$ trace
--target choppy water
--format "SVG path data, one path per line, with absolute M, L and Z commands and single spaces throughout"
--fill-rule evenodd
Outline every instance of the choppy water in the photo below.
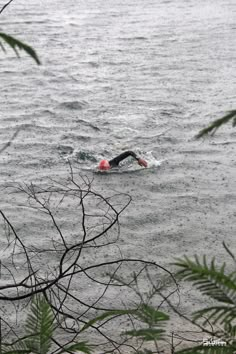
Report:
M 193 136 L 211 120 L 220 117 L 225 111 L 235 108 L 236 76 L 236 11 L 235 0 L 183 0 L 163 1 L 143 0 L 108 1 L 96 0 L 66 1 L 56 0 L 27 2 L 19 0 L 12 3 L 0 16 L 0 29 L 32 45 L 36 50 L 43 64 L 39 67 L 23 53 L 20 61 L 9 48 L 6 55 L 0 51 L 0 149 L 15 135 L 11 145 L 0 154 L 1 186 L 13 181 L 21 182 L 42 181 L 48 176 L 60 177 L 66 171 L 65 162 L 68 157 L 83 172 L 92 177 L 93 170 L 100 158 L 110 159 L 125 149 L 131 149 L 138 152 L 150 162 L 150 169 L 143 170 L 129 164 L 122 169 L 125 173 L 95 174 L 95 186 L 102 190 L 121 190 L 130 194 L 134 201 L 122 219 L 123 251 L 128 255 L 134 252 L 140 256 L 166 262 L 185 252 L 192 255 L 195 251 L 222 254 L 221 240 L 225 239 L 232 243 L 234 235 L 235 195 L 235 153 L 236 131 L 226 126 L 210 141 L 193 141 Z M 9 205 L 8 198 L 4 193 L 2 205 L 15 220 L 20 217 Z
M 180 141 L 192 136 L 196 131 L 212 117 L 234 107 L 235 97 L 235 6 L 234 1 L 126 1 L 70 1 L 70 4 L 55 0 L 50 2 L 42 1 L 32 1 L 26 5 L 24 1 L 18 1 L 10 5 L 1 16 L 1 26 L 3 30 L 18 37 L 33 46 L 37 51 L 43 65 L 39 68 L 28 58 L 16 59 L 13 52 L 9 50 L 7 55 L 1 53 L 1 116 L 0 131 L 2 144 L 8 141 L 18 128 L 19 134 L 1 160 L 8 160 L 8 168 L 11 166 L 16 174 L 25 178 L 25 171 L 31 175 L 32 167 L 40 171 L 49 165 L 56 166 L 64 155 L 72 155 L 83 165 L 89 166 L 102 156 L 110 158 L 125 149 L 137 149 L 143 152 L 153 151 L 157 159 L 166 157 L 166 153 L 177 148 Z M 158 135 L 169 129 L 168 133 L 158 139 Z M 87 161 L 82 157 L 87 155 Z
M 160 177 L 165 183 L 161 190 L 170 189 L 167 183 L 173 180 L 173 188 L 179 189 L 178 182 L 185 186 L 187 175 L 202 172 L 205 178 L 209 172 L 209 163 L 221 162 L 227 165 L 229 177 L 234 171 L 234 150 L 235 132 L 226 127 L 210 142 L 196 142 L 191 139 L 200 128 L 226 111 L 235 107 L 236 77 L 236 24 L 235 0 L 215 1 L 172 1 L 132 0 L 107 2 L 96 0 L 63 2 L 59 0 L 26 3 L 20 0 L 12 3 L 1 15 L 1 29 L 32 45 L 36 49 L 43 65 L 39 67 L 23 52 L 20 61 L 9 48 L 6 55 L 1 51 L 0 80 L 1 84 L 0 149 L 14 136 L 12 143 L 0 154 L 1 184 L 11 181 L 29 182 L 36 181 L 49 175 L 57 176 L 66 171 L 65 163 L 68 158 L 85 173 L 92 173 L 100 158 L 110 159 L 125 149 L 133 149 L 149 161 L 150 170 L 144 171 L 132 163 L 124 166 L 125 175 L 114 173 L 104 180 L 105 176 L 97 175 L 96 181 L 101 188 L 121 189 L 133 194 L 134 199 L 143 201 L 140 191 L 142 185 L 148 216 L 150 200 L 157 198 L 155 208 L 159 207 L 159 197 L 154 192 L 160 188 Z M 204 188 L 213 184 L 210 177 L 202 183 Z M 228 141 L 229 145 L 218 145 L 223 141 Z M 188 187 L 194 194 L 194 184 Z M 227 172 L 221 165 L 220 172 Z M 136 187 L 130 190 L 130 183 Z M 233 178 L 229 178 L 229 183 L 233 183 Z M 157 223 L 153 215 L 152 222 Z M 231 189 L 223 192 L 231 193 Z M 138 173 L 132 174 L 132 169 Z

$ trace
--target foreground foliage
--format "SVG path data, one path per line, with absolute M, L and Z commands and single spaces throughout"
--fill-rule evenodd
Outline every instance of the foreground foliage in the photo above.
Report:
M 35 51 L 32 47 L 5 33 L 1 32 L 0 33 L 0 46 L 5 53 L 6 51 L 4 44 L 6 44 L 12 48 L 17 56 L 19 57 L 19 50 L 23 50 L 24 51 L 33 58 L 38 65 L 40 65 L 40 61 Z
M 217 344 L 206 346 L 206 343 L 192 348 L 180 351 L 177 353 L 199 354 L 203 354 L 207 353 L 212 354 L 233 354 L 236 350 L 236 270 L 229 272 L 226 271 L 226 265 L 225 261 L 220 267 L 216 265 L 214 257 L 210 262 L 204 255 L 201 260 L 196 254 L 194 260 L 192 260 L 187 257 L 177 260 L 175 264 L 179 269 L 177 273 L 178 278 L 192 283 L 194 287 L 200 291 L 204 295 L 209 297 L 214 301 L 214 305 L 197 311 L 192 314 L 192 323 L 199 324 L 203 331 L 208 337 L 215 338 L 215 343 L 217 343 L 217 339 L 225 343 L 218 346 Z M 223 243 L 224 247 L 228 254 L 236 265 L 234 256 L 225 243 Z
M 2 343 L 1 353 L 8 354 L 25 354 L 29 353 L 42 354 L 46 354 L 50 353 L 51 346 L 54 340 L 53 337 L 54 332 L 57 326 L 54 320 L 54 315 L 51 307 L 44 297 L 37 296 L 33 298 L 31 305 L 30 313 L 28 315 L 25 326 L 25 332 L 23 337 L 18 339 L 15 343 L 7 344 Z M 80 342 L 78 343 L 72 343 L 64 347 L 58 354 L 67 353 L 74 351 L 79 351 L 87 354 L 91 354 L 91 346 L 85 342 Z
M 0 284 L 0 315 L 2 319 L 2 342 L 5 352 L 9 345 L 14 345 L 14 349 L 27 351 L 32 349 L 34 353 L 60 353 L 71 345 L 81 346 L 80 338 L 93 338 L 96 345 L 104 351 L 116 352 L 119 347 L 120 353 L 135 348 L 136 339 L 143 341 L 159 341 L 164 338 L 165 330 L 164 326 L 169 317 L 160 310 L 158 300 L 153 297 L 158 291 L 155 285 L 156 279 L 166 276 L 170 278 L 172 285 L 177 286 L 174 277 L 168 270 L 154 262 L 131 258 L 124 258 L 116 245 L 120 235 L 119 219 L 120 215 L 130 203 L 131 199 L 128 195 L 120 194 L 105 197 L 93 190 L 91 182 L 86 178 L 80 177 L 71 169 L 70 177 L 59 183 L 52 181 L 52 185 L 44 187 L 33 185 L 21 185 L 14 191 L 18 195 L 24 194 L 27 199 L 27 204 L 32 212 L 32 218 L 41 216 L 40 242 L 35 238 L 30 239 L 31 231 L 23 226 L 16 228 L 0 208 L 0 236 L 6 247 L 2 255 L 2 280 Z M 30 314 L 27 320 L 25 338 L 22 338 L 22 330 L 13 321 L 9 321 L 9 315 L 15 314 L 17 321 L 21 321 L 24 314 L 24 304 L 33 300 Z M 131 285 L 139 286 L 140 281 L 142 292 L 150 290 L 154 306 L 146 302 L 142 294 L 138 296 Z M 111 320 L 117 327 L 117 331 L 108 335 Z M 116 295 L 114 303 L 109 302 L 110 294 Z M 126 321 L 126 332 L 119 322 Z M 8 343 L 9 337 L 14 339 L 15 343 Z M 124 282 L 116 281 L 123 276 Z M 10 259 L 6 257 L 6 253 L 11 255 Z M 71 223 L 65 223 L 68 217 Z M 136 273 L 131 273 L 134 268 Z M 21 266 L 16 268 L 16 264 Z
M 218 128 L 227 123 L 230 121 L 232 121 L 232 126 L 235 127 L 236 125 L 236 110 L 232 110 L 222 117 L 213 121 L 210 125 L 200 131 L 196 136 L 197 139 L 202 137 L 210 133 L 213 135 L 216 131 Z
M 121 335 L 127 339 L 137 339 L 140 343 L 139 348 L 150 343 L 154 342 L 155 352 L 149 349 L 135 350 L 135 353 L 145 354 L 160 353 L 159 344 L 166 340 L 166 333 L 165 326 L 168 322 L 170 316 L 159 310 L 159 306 L 155 307 L 143 301 L 135 309 L 108 309 L 88 322 L 80 329 L 81 308 L 73 318 L 74 307 L 68 311 L 67 298 L 73 298 L 78 306 L 85 306 L 84 314 L 97 309 L 99 298 L 92 304 L 82 303 L 79 297 L 75 297 L 70 288 L 72 278 L 80 273 L 91 278 L 87 272 L 92 269 L 118 264 L 116 272 L 120 264 L 134 262 L 150 266 L 149 262 L 122 258 L 90 265 L 85 268 L 79 263 L 81 251 L 90 248 L 96 250 L 102 247 L 106 247 L 116 242 L 109 237 L 107 239 L 107 232 L 118 223 L 118 216 L 124 210 L 116 211 L 110 201 L 91 191 L 89 184 L 82 189 L 74 180 L 72 172 L 72 180 L 73 188 L 63 187 L 59 189 L 38 190 L 31 186 L 26 191 L 30 199 L 34 200 L 39 206 L 51 219 L 53 226 L 57 231 L 60 241 L 60 249 L 54 245 L 53 252 L 59 253 L 64 252 L 60 259 L 58 273 L 51 274 L 51 278 L 37 278 L 37 270 L 33 268 L 31 254 L 38 255 L 49 250 L 27 249 L 3 212 L 1 215 L 9 229 L 9 236 L 14 238 L 9 240 L 9 249 L 13 243 L 12 259 L 17 258 L 16 248 L 24 252 L 29 272 L 18 284 L 12 275 L 12 282 L 9 286 L 4 284 L 1 289 L 1 301 L 14 301 L 26 298 L 31 299 L 31 307 L 25 325 L 25 331 L 23 336 L 10 343 L 3 342 L 0 333 L 0 353 L 9 354 L 25 354 L 29 353 L 44 354 L 52 353 L 52 346 L 58 343 L 54 336 L 58 328 L 69 332 L 75 329 L 64 326 L 64 319 L 71 318 L 79 323 L 75 333 L 76 341 L 72 341 L 57 350 L 57 354 L 79 352 L 90 354 L 95 347 L 84 341 L 78 342 L 78 335 L 91 328 L 101 331 L 106 322 L 121 316 L 128 316 L 132 325 L 131 329 L 124 331 Z M 190 320 L 194 324 L 198 325 L 203 334 L 225 341 L 225 346 L 205 346 L 202 344 L 176 352 L 175 346 L 171 346 L 171 353 L 200 354 L 232 354 L 236 352 L 236 323 L 236 271 L 227 272 L 225 262 L 220 268 L 216 266 L 215 258 L 210 261 L 205 257 L 195 256 L 194 261 L 187 257 L 178 260 L 175 264 L 179 269 L 177 275 L 180 279 L 191 282 L 204 296 L 208 296 L 214 301 L 214 305 L 195 312 Z M 50 205 L 50 200 L 53 194 L 61 195 L 62 201 L 68 194 L 80 199 L 77 208 L 82 208 L 82 222 L 83 230 L 82 237 L 71 245 L 63 235 L 60 225 L 55 218 Z M 103 216 L 106 220 L 102 224 L 102 229 L 94 235 L 89 234 L 91 230 L 86 225 L 88 216 L 85 212 L 85 199 L 90 195 L 100 199 L 99 206 L 103 201 L 108 209 Z M 19 58 L 19 50 L 23 50 L 39 64 L 39 58 L 33 48 L 9 35 L 0 32 L 0 46 L 5 53 L 5 45 L 9 46 Z M 222 125 L 232 121 L 233 126 L 236 126 L 236 110 L 233 110 L 207 127 L 201 130 L 197 136 L 199 138 L 209 133 L 213 134 Z M 112 284 L 113 275 L 105 283 L 104 294 Z M 120 344 L 110 340 L 115 348 L 109 352 L 117 350 L 120 352 Z M 69 277 L 68 285 L 62 286 L 60 281 Z M 235 262 L 235 258 L 226 246 L 224 246 L 228 253 Z M 101 244 L 95 245 L 104 235 L 106 237 Z M 14 296 L 6 291 L 16 289 Z M 100 284 L 100 279 L 92 279 L 94 283 Z M 47 297 L 55 300 L 50 304 Z M 155 289 L 152 294 L 159 292 Z M 165 302 L 169 303 L 166 297 Z M 40 200 L 40 195 L 44 196 Z

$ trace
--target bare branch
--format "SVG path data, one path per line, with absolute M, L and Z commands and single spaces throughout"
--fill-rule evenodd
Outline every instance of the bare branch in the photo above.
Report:
M 11 138 L 0 150 L 0 154 L 6 150 L 12 143 L 19 133 L 21 129 L 21 127 L 19 127 L 14 133 Z M 14 0 L 10 0 L 12 1 Z
M 6 7 L 10 5 L 10 3 L 14 0 L 9 0 L 8 3 L 5 4 L 0 10 L 0 15 L 6 8 Z

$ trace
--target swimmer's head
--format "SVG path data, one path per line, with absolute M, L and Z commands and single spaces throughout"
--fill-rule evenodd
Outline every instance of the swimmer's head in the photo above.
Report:
M 98 165 L 99 170 L 109 170 L 111 167 L 108 161 L 106 160 L 102 160 L 101 162 L 100 160 L 99 167 Z

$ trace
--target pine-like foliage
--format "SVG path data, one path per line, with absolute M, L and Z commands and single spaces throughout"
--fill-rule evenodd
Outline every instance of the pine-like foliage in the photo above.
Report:
M 3 344 L 1 349 L 1 353 L 6 354 L 26 354 L 30 353 L 39 354 L 49 354 L 51 347 L 52 343 L 52 339 L 55 329 L 54 319 L 54 315 L 51 307 L 44 297 L 37 296 L 33 298 L 31 305 L 31 310 L 27 318 L 25 326 L 25 334 L 23 338 L 19 340 L 14 344 Z M 91 354 L 91 347 L 85 342 L 81 342 L 77 343 L 73 343 L 69 345 L 65 345 L 61 350 L 57 352 L 59 354 L 71 352 L 75 351 L 79 351 L 87 354 Z
M 215 332 L 216 338 L 220 338 L 227 344 L 223 345 L 216 345 L 218 344 L 206 346 L 202 345 L 196 347 L 178 351 L 178 353 L 193 354 L 231 354 L 236 353 L 236 271 L 226 272 L 226 266 L 225 262 L 221 267 L 217 267 L 214 257 L 210 263 L 205 256 L 200 260 L 198 256 L 195 256 L 194 261 L 185 256 L 183 259 L 179 259 L 174 263 L 179 269 L 176 275 L 181 279 L 191 282 L 202 294 L 207 296 L 216 301 L 214 306 L 207 307 L 193 313 L 193 323 L 201 323 L 203 327 L 210 323 L 213 329 L 215 325 L 217 329 Z M 225 244 L 223 244 L 230 257 L 235 261 L 235 258 Z
M 105 312 L 102 314 L 91 320 L 83 327 L 82 331 L 92 326 L 96 323 L 105 320 L 127 315 L 132 316 L 139 324 L 139 328 L 124 332 L 123 335 L 140 339 L 143 341 L 154 341 L 162 339 L 165 332 L 165 330 L 163 327 L 169 319 L 168 315 L 162 312 L 147 304 L 142 304 L 136 309 L 114 310 Z M 102 326 L 102 324 L 99 325 Z
M 232 120 L 232 126 L 235 127 L 236 125 L 236 110 L 232 110 L 221 118 L 218 119 L 213 121 L 209 126 L 201 130 L 196 136 L 197 139 L 202 137 L 210 133 L 214 134 L 214 133 L 218 128 L 224 124 L 225 124 Z
M 0 46 L 5 53 L 6 51 L 6 50 L 2 42 L 3 42 L 12 48 L 18 57 L 19 57 L 19 53 L 18 50 L 22 50 L 24 51 L 34 59 L 38 65 L 40 65 L 40 61 L 34 49 L 28 45 L 22 42 L 11 36 L 6 34 L 7 33 L 0 32 Z
M 152 306 L 146 304 L 142 304 L 136 312 L 135 317 L 145 325 L 144 327 L 127 331 L 123 333 L 129 336 L 138 338 L 144 341 L 153 341 L 162 339 L 165 332 L 165 330 L 163 327 L 169 319 L 168 315 L 156 309 Z
M 180 259 L 175 263 L 180 269 L 176 275 L 180 278 L 192 282 L 195 287 L 200 290 L 203 294 L 209 296 L 214 299 L 221 302 L 235 306 L 236 300 L 236 272 L 234 271 L 229 274 L 225 274 L 225 263 L 217 270 L 214 257 L 208 265 L 206 256 L 203 256 L 202 263 L 196 255 L 194 261 L 185 256 L 184 259 Z
M 45 299 L 46 298 L 35 297 L 32 302 L 31 307 L 31 311 L 27 317 L 26 326 L 26 334 L 29 338 L 25 341 L 26 347 L 32 349 L 32 351 L 38 354 L 47 354 L 51 346 L 51 340 L 54 330 L 54 325 L 53 321 L 54 317 L 51 307 Z

